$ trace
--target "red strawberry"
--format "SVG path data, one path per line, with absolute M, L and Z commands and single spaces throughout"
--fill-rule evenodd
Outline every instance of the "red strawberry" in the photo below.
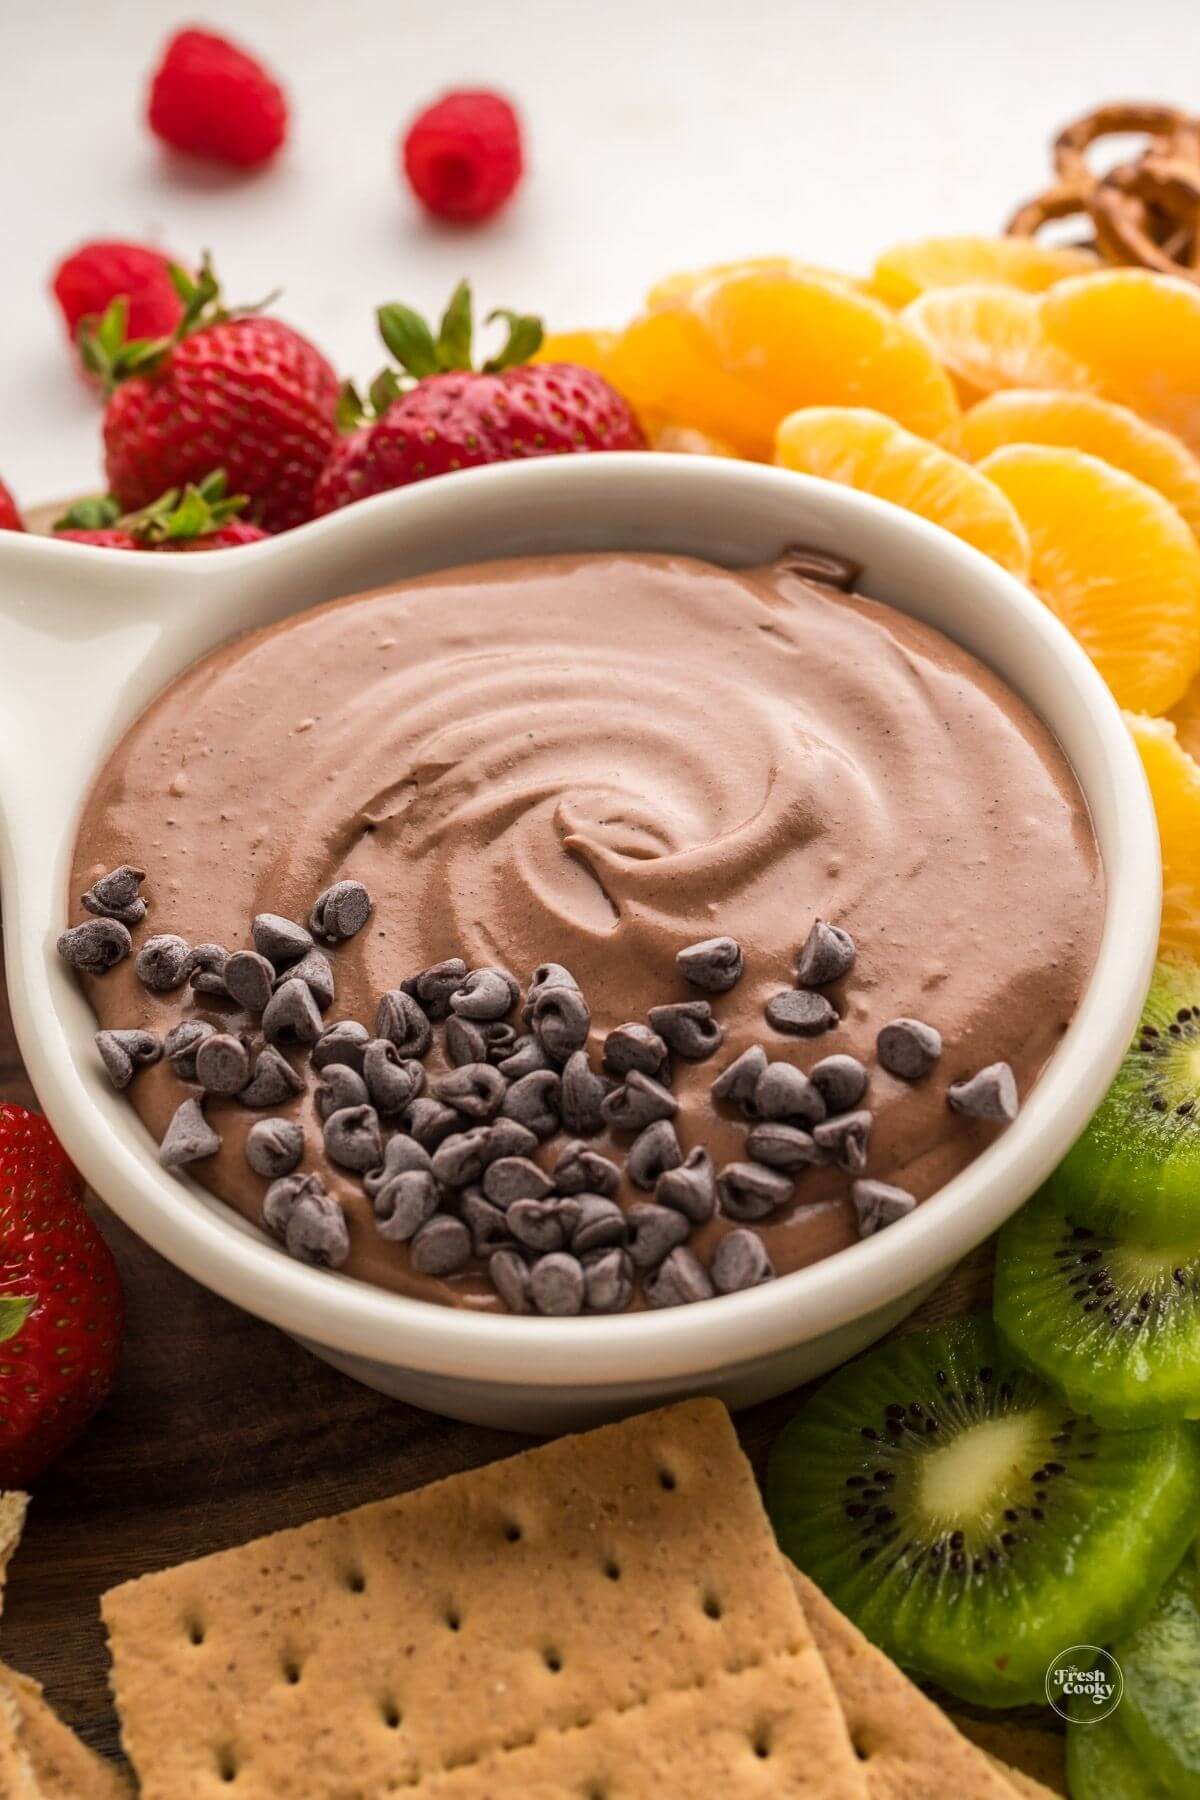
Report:
M 249 169 L 269 161 L 284 142 L 289 118 L 285 93 L 258 61 L 227 39 L 199 29 L 184 29 L 169 41 L 151 83 L 147 117 L 152 132 L 174 149 Z
M 10 492 L 3 482 L 0 482 L 0 530 L 24 531 L 25 527 L 18 508 Z
M 421 113 L 410 126 L 403 141 L 403 167 L 415 195 L 433 216 L 459 224 L 479 222 L 495 213 L 512 194 L 524 170 L 519 118 L 507 99 L 485 90 L 449 93 Z
M 21 1107 L 0 1103 L 0 1488 L 24 1487 L 71 1443 L 109 1393 L 116 1372 L 124 1315 L 123 1295 L 112 1255 L 81 1203 L 82 1183 L 44 1118 Z
M 170 338 L 125 341 L 120 301 L 114 303 L 93 333 L 81 340 L 86 362 L 110 391 L 103 423 L 107 482 L 123 511 L 140 511 L 168 489 L 202 481 L 217 463 L 226 470 L 231 487 L 249 496 L 254 519 L 270 532 L 288 529 L 312 517 L 314 486 L 336 438 L 337 375 L 313 344 L 282 322 L 249 310 L 231 314 L 221 307 L 218 284 L 206 262 L 195 282 L 176 267 L 171 275 L 184 298 L 184 316 Z
M 218 469 L 197 486 L 188 486 L 181 495 L 177 489 L 169 490 L 143 512 L 122 518 L 118 503 L 110 496 L 92 497 L 76 502 L 53 528 L 60 539 L 102 547 L 132 550 L 194 551 L 213 550 L 261 541 L 271 534 L 235 516 L 248 503 L 245 495 L 227 497 L 225 472 Z
M 116 298 L 125 297 L 128 333 L 135 338 L 159 337 L 173 332 L 183 315 L 183 302 L 171 279 L 169 259 L 156 249 L 122 242 L 98 241 L 86 243 L 61 262 L 53 276 L 52 288 L 73 343 L 85 321 L 96 322 Z
M 337 445 L 317 486 L 315 509 L 321 515 L 373 494 L 460 469 L 508 460 L 593 451 L 645 449 L 645 440 L 634 413 L 623 397 L 597 373 L 569 363 L 528 363 L 542 341 L 539 320 L 506 312 L 490 314 L 508 320 L 509 340 L 503 351 L 477 371 L 471 367 L 471 299 L 466 282 L 457 288 L 435 340 L 426 323 L 403 305 L 381 307 L 378 318 L 384 341 L 410 376 L 407 382 L 388 369 L 372 384 L 369 409 L 349 387 L 343 392 L 342 419 L 368 418 Z

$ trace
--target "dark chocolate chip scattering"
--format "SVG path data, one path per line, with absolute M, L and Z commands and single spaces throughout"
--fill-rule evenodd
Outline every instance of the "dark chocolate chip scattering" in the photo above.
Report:
M 490 1201 L 477 1189 L 473 1187 L 464 1192 L 459 1202 L 459 1214 L 470 1231 L 473 1254 L 478 1257 L 487 1257 L 501 1248 L 511 1247 L 512 1240 L 508 1230 L 504 1210 Z
M 577 987 L 540 988 L 530 1004 L 530 1021 L 533 1032 L 549 1055 L 557 1061 L 563 1061 L 586 1044 L 590 1027 L 590 1012 L 582 994 Z
M 313 945 L 313 939 L 308 929 L 285 917 L 271 913 L 264 913 L 255 917 L 252 923 L 251 932 L 254 948 L 279 970 L 302 958 Z
M 459 1271 L 470 1260 L 472 1248 L 469 1230 L 462 1220 L 449 1214 L 436 1214 L 423 1224 L 412 1239 L 410 1249 L 410 1265 L 415 1272 L 427 1276 L 446 1277 Z
M 563 1252 L 555 1252 L 542 1257 L 535 1265 L 529 1279 L 529 1296 L 536 1311 L 546 1316 L 573 1316 L 582 1312 L 585 1295 L 584 1271 L 578 1259 Z
M 339 1202 L 326 1192 L 309 1189 L 300 1195 L 292 1208 L 285 1232 L 285 1243 L 288 1253 L 298 1260 L 320 1267 L 336 1269 L 344 1264 L 349 1254 L 349 1235 L 343 1209 Z
M 385 1038 L 369 1040 L 362 1052 L 362 1072 L 370 1102 L 382 1116 L 390 1117 L 401 1113 L 422 1092 L 425 1081 L 425 1071 L 421 1062 L 414 1058 L 403 1058 L 392 1042 Z
M 632 1262 L 626 1250 L 616 1247 L 585 1254 L 583 1261 L 585 1284 L 586 1304 L 591 1311 L 603 1314 L 615 1313 L 627 1308 L 633 1296 L 634 1272 Z
M 488 1132 L 486 1127 L 480 1126 L 464 1131 L 458 1118 L 459 1129 L 446 1136 L 433 1152 L 432 1165 L 434 1176 L 443 1187 L 461 1189 L 479 1182 L 487 1165 Z
M 809 1132 L 781 1121 L 761 1121 L 747 1133 L 746 1150 L 751 1159 L 767 1167 L 787 1173 L 795 1173 L 828 1160 L 826 1153 L 817 1145 Z
M 513 1202 L 506 1211 L 506 1221 L 510 1235 L 526 1248 L 539 1253 L 545 1253 L 562 1248 L 566 1240 L 568 1217 L 563 1210 L 564 1202 L 554 1198 L 544 1200 L 520 1199 Z
M 777 1030 L 788 1035 L 816 1036 L 835 1028 L 839 1022 L 838 1013 L 824 995 L 805 989 L 793 989 L 780 991 L 770 999 L 766 1008 L 767 1021 Z
M 199 1044 L 214 1031 L 214 1027 L 206 1021 L 195 1019 L 182 1020 L 168 1032 L 163 1045 L 163 1053 L 173 1072 L 180 1081 L 193 1082 L 196 1078 L 195 1059 Z
M 465 979 L 451 994 L 449 1000 L 450 1010 L 459 1016 L 477 1022 L 493 1022 L 504 1018 L 516 1003 L 519 993 L 515 983 L 505 972 L 495 968 L 480 968 L 470 972 Z
M 914 1210 L 916 1203 L 915 1197 L 905 1189 L 873 1179 L 859 1179 L 852 1184 L 851 1196 L 857 1217 L 860 1238 L 871 1235 L 879 1228 L 890 1224 Z
M 203 943 L 192 948 L 188 955 L 187 976 L 193 992 L 228 997 L 228 991 L 225 981 L 225 971 L 228 960 L 228 952 L 220 945 L 213 943 Z
M 545 1139 L 554 1135 L 559 1126 L 560 1077 L 556 1072 L 549 1070 L 537 1070 L 512 1083 L 503 1100 L 502 1113 L 533 1131 L 538 1138 Z
M 631 1144 L 626 1160 L 626 1173 L 635 1185 L 648 1190 L 654 1188 L 662 1174 L 679 1166 L 682 1161 L 682 1152 L 673 1123 L 668 1119 L 654 1120 L 640 1132 Z
M 484 1155 L 485 1168 L 506 1157 L 531 1157 L 536 1150 L 538 1140 L 535 1134 L 513 1119 L 501 1116 L 493 1121 L 487 1128 Z
M 604 1068 L 611 1076 L 622 1077 L 635 1070 L 663 1082 L 669 1078 L 669 1055 L 665 1041 L 647 1025 L 637 1022 L 628 1022 L 613 1029 L 605 1037 L 602 1056 Z
M 138 891 L 146 871 L 131 865 L 123 864 L 101 876 L 81 898 L 83 906 L 92 914 L 116 919 L 128 927 L 134 927 L 146 917 L 147 906 Z
M 346 1064 L 361 1072 L 366 1048 L 371 1039 L 368 1030 L 355 1020 L 338 1021 L 324 1030 L 312 1049 L 311 1060 L 314 1069 L 320 1070 L 332 1062 Z
M 756 1044 L 750 1046 L 731 1062 L 713 1082 L 710 1090 L 714 1100 L 728 1102 L 747 1109 L 752 1105 L 758 1080 L 768 1065 L 767 1053 L 762 1046 Z
M 205 1119 L 201 1100 L 192 1096 L 179 1106 L 169 1122 L 159 1148 L 159 1160 L 163 1167 L 173 1169 L 214 1155 L 221 1148 L 221 1139 Z
M 307 1194 L 320 1195 L 326 1191 L 319 1174 L 309 1173 L 292 1175 L 274 1180 L 264 1195 L 261 1210 L 261 1221 L 265 1228 L 277 1236 L 283 1237 L 296 1204 L 301 1197 Z
M 489 1277 L 499 1297 L 509 1312 L 515 1314 L 527 1314 L 531 1309 L 529 1294 L 529 1269 L 524 1259 L 515 1250 L 500 1250 L 491 1256 L 488 1266 Z
M 919 1080 L 930 1072 L 942 1054 L 942 1038 L 937 1030 L 922 1021 L 912 1018 L 898 1018 L 887 1023 L 879 1032 L 877 1038 L 877 1055 L 881 1066 L 896 1077 L 911 1082 Z
M 707 1001 L 685 1001 L 656 1006 L 649 1009 L 648 1017 L 651 1027 L 666 1043 L 669 1049 L 689 1061 L 703 1061 L 718 1049 L 724 1038 L 724 1027 L 714 1017 Z
M 644 1278 L 643 1288 L 647 1302 L 653 1309 L 692 1303 L 711 1298 L 714 1291 L 710 1277 L 697 1256 L 683 1245 L 671 1251 L 659 1267 Z
M 501 1072 L 509 1082 L 514 1082 L 533 1072 L 551 1068 L 551 1061 L 539 1041 L 530 1033 L 515 1038 L 511 1053 L 498 1063 Z
M 707 992 L 723 993 L 733 988 L 741 978 L 744 966 L 743 952 L 737 942 L 729 936 L 717 936 L 689 946 L 677 954 L 676 963 L 688 984 Z
M 135 960 L 135 973 L 143 985 L 156 992 L 172 991 L 182 985 L 190 971 L 190 950 L 184 939 L 174 934 L 161 934 L 145 940 Z
M 500 1071 L 484 1061 L 454 1069 L 436 1078 L 432 1084 L 432 1091 L 435 1097 L 469 1119 L 482 1122 L 492 1119 L 498 1112 L 509 1087 Z
M 814 923 L 797 957 L 797 980 L 801 987 L 809 988 L 824 986 L 841 978 L 848 973 L 854 962 L 856 953 L 854 941 L 847 931 L 819 918 Z
M 323 1029 L 320 1011 L 311 990 L 303 980 L 288 978 L 276 990 L 262 1016 L 262 1031 L 271 1044 L 308 1046 L 314 1044 L 321 1037 Z
M 382 1161 L 382 1142 L 378 1116 L 372 1106 L 359 1104 L 341 1109 L 330 1114 L 324 1124 L 324 1142 L 326 1153 L 339 1167 L 362 1173 L 378 1166 Z
M 1016 1118 L 1019 1108 L 1019 1098 L 1015 1078 L 1010 1065 L 1001 1061 L 987 1066 L 972 1077 L 951 1084 L 947 1091 L 947 1102 L 953 1110 L 966 1117 L 1008 1123 Z
M 624 1132 L 639 1132 L 655 1121 L 673 1118 L 678 1113 L 679 1103 L 668 1088 L 637 1070 L 631 1070 L 622 1084 L 604 1097 L 600 1110 L 605 1121 L 615 1129 Z
M 470 1020 L 452 1014 L 447 1020 L 444 1039 L 448 1059 L 455 1068 L 488 1060 L 488 1046 L 483 1027 Z
M 249 1050 L 241 1039 L 230 1033 L 214 1032 L 201 1040 L 195 1051 L 195 1078 L 207 1092 L 224 1096 L 234 1096 L 247 1086 L 251 1073 Z
M 592 1071 L 585 1051 L 581 1049 L 572 1053 L 567 1059 L 562 1070 L 560 1094 L 561 1117 L 564 1128 L 577 1136 L 586 1137 L 593 1136 L 601 1130 L 604 1122 L 602 1103 L 614 1085 L 611 1080 Z
M 157 1062 L 163 1053 L 163 1046 L 155 1034 L 141 1029 L 103 1030 L 95 1035 L 95 1041 L 107 1072 L 115 1087 L 122 1089 L 128 1085 L 137 1069 Z
M 449 1015 L 451 995 L 462 985 L 467 976 L 467 965 L 460 957 L 442 960 L 401 983 L 401 990 L 416 999 L 430 1021 L 441 1021 Z
M 864 1065 L 852 1056 L 838 1053 L 824 1058 L 809 1070 L 809 1080 L 821 1095 L 829 1115 L 849 1111 L 855 1108 L 865 1092 L 868 1084 L 868 1072 Z
M 583 1193 L 564 1206 L 564 1214 L 568 1219 L 570 1248 L 578 1255 L 625 1244 L 628 1232 L 626 1216 L 614 1200 L 595 1194 Z
M 702 1146 L 696 1146 L 679 1165 L 664 1169 L 655 1184 L 654 1195 L 656 1203 L 670 1207 L 682 1214 L 694 1224 L 703 1224 L 714 1214 L 716 1202 L 716 1178 L 711 1154 Z
M 282 1118 L 257 1119 L 246 1134 L 245 1155 L 250 1168 L 257 1174 L 269 1180 L 274 1180 L 290 1174 L 300 1162 L 304 1149 L 303 1128 L 295 1121 Z
M 531 1025 L 534 1005 L 540 993 L 544 990 L 560 987 L 566 987 L 578 990 L 580 985 L 569 970 L 562 965 L 554 962 L 545 962 L 535 967 L 525 998 L 522 1014 L 522 1021 L 527 1030 Z
M 871 1113 L 866 1110 L 859 1110 L 829 1119 L 813 1128 L 812 1136 L 818 1147 L 830 1156 L 837 1166 L 853 1174 L 859 1174 L 865 1169 L 867 1161 L 867 1148 L 873 1121 Z
M 544 1199 L 552 1193 L 555 1183 L 531 1158 L 507 1156 L 493 1161 L 483 1170 L 482 1185 L 483 1192 L 487 1200 L 504 1209 L 519 1199 Z
M 711 1274 L 713 1285 L 718 1293 L 725 1294 L 747 1290 L 774 1278 L 776 1272 L 770 1256 L 759 1235 L 747 1228 L 738 1228 L 725 1234 L 718 1243 L 712 1259 Z
M 379 1235 L 392 1242 L 408 1242 L 435 1213 L 438 1207 L 437 1184 L 427 1168 L 401 1171 L 392 1175 L 377 1188 L 372 1200 Z
M 628 1247 L 630 1256 L 636 1267 L 644 1269 L 657 1267 L 673 1248 L 686 1242 L 690 1232 L 689 1220 L 675 1209 L 650 1202 L 635 1202 L 627 1209 L 626 1220 L 630 1235 Z
M 553 1179 L 557 1191 L 565 1196 L 588 1192 L 611 1196 L 617 1192 L 620 1181 L 620 1170 L 614 1162 L 594 1151 L 578 1140 L 573 1140 L 565 1146 L 554 1166 Z
M 375 1035 L 391 1040 L 403 1058 L 424 1057 L 432 1042 L 432 1030 L 429 1018 L 416 999 L 401 987 L 384 993 L 378 1005 L 375 1023 Z
M 817 1089 L 803 1072 L 789 1063 L 776 1061 L 768 1064 L 755 1085 L 751 1112 L 757 1119 L 788 1122 L 803 1127 L 810 1127 L 820 1122 L 826 1115 L 825 1103 Z
M 304 1090 L 305 1082 L 278 1049 L 267 1044 L 258 1055 L 250 1083 L 237 1094 L 239 1104 L 252 1108 L 279 1106 Z
M 362 1179 L 366 1194 L 374 1201 L 386 1185 L 398 1175 L 411 1172 L 431 1173 L 431 1154 L 412 1138 L 397 1132 L 391 1136 L 386 1143 L 383 1162 L 377 1168 L 365 1173 Z
M 333 1003 L 336 996 L 336 985 L 332 966 L 324 952 L 314 947 L 287 970 L 287 978 L 305 982 L 322 1012 L 326 1011 Z
M 453 1109 L 422 1094 L 411 1102 L 402 1116 L 402 1121 L 410 1134 L 420 1145 L 432 1152 L 452 1133 L 461 1130 L 461 1117 Z
M 251 1014 L 258 1015 L 263 1012 L 271 999 L 275 980 L 274 966 L 258 952 L 251 950 L 243 950 L 230 953 L 224 967 L 224 986 L 230 997 Z
M 740 1221 L 756 1221 L 767 1217 L 791 1199 L 794 1185 L 785 1175 L 752 1162 L 736 1162 L 725 1166 L 718 1179 L 718 1193 L 722 1210 L 728 1216 Z
M 321 1072 L 322 1077 L 315 1090 L 315 1106 L 319 1117 L 325 1122 L 334 1113 L 350 1107 L 359 1107 L 371 1104 L 371 1098 L 366 1082 L 361 1074 L 348 1064 L 327 1064 Z
M 309 923 L 313 935 L 326 943 L 335 944 L 351 938 L 364 926 L 373 907 L 367 889 L 360 881 L 345 879 L 332 884 L 319 895 L 313 907 Z

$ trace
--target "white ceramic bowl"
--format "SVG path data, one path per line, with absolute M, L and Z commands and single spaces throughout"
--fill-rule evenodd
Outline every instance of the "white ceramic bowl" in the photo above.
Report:
M 0 533 L 0 860 L 9 994 L 22 1052 L 41 1102 L 71 1156 L 113 1210 L 154 1248 L 198 1280 L 377 1388 L 455 1417 L 521 1429 L 553 1431 L 702 1390 L 740 1406 L 780 1392 L 835 1365 L 895 1325 L 953 1263 L 1009 1217 L 1060 1158 L 1100 1101 L 1136 1024 L 1154 958 L 1160 898 L 1158 834 L 1139 760 L 1112 699 L 1088 659 L 1048 610 L 990 560 L 910 514 L 847 489 L 764 467 L 716 459 L 608 455 L 510 465 L 457 475 L 384 496 L 235 555 L 152 556 L 118 553 Z M 999 672 L 1058 735 L 1090 805 L 1107 878 L 1106 920 L 1096 969 L 1071 1027 L 1015 1124 L 917 1213 L 863 1243 L 754 1291 L 675 1310 L 568 1320 L 487 1316 L 431 1305 L 299 1264 L 194 1183 L 164 1173 L 135 1111 L 108 1085 L 93 1046 L 94 1016 L 53 946 L 65 922 L 69 855 L 84 797 L 105 754 L 148 701 L 192 661 L 233 633 L 402 576 L 508 554 L 619 549 L 683 552 L 736 566 L 764 562 L 798 541 L 861 560 L 866 590 L 941 629 Z

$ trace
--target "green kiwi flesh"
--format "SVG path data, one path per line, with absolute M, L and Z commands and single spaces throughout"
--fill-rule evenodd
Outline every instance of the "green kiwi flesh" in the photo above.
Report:
M 1192 1428 L 1180 1425 L 1117 1433 L 1105 1431 L 1074 1411 L 1016 1357 L 988 1319 L 975 1318 L 894 1341 L 837 1372 L 784 1430 L 771 1456 L 766 1489 L 768 1507 L 782 1548 L 868 1636 L 897 1662 L 968 1700 L 999 1707 L 1043 1700 L 1046 1667 L 1065 1645 L 1106 1643 L 1139 1624 L 1200 1522 L 1200 1447 Z
M 1122 1729 L 1141 1758 L 1172 1794 L 1200 1795 L 1200 1574 L 1193 1556 L 1188 1557 L 1163 1589 L 1148 1619 L 1129 1637 L 1114 1644 L 1114 1653 L 1125 1678 L 1124 1696 L 1119 1711 Z
M 1136 1219 L 1144 1243 L 1168 1245 L 1182 1241 L 1200 1242 L 1200 967 L 1191 961 L 1159 962 L 1136 1037 L 1097 1113 L 1057 1171 L 1065 1204 L 1087 1208 L 1092 1221 Z
M 1173 1245 L 1146 1243 L 1137 1220 L 1101 1222 L 1074 1198 L 1059 1171 L 1002 1230 L 998 1245 L 994 1297 L 995 1319 L 1005 1337 L 1034 1369 L 1066 1395 L 1072 1406 L 1107 1426 L 1130 1427 L 1200 1415 L 1200 1237 Z
M 1067 1737 L 1067 1774 L 1071 1800 L 1171 1800 L 1170 1792 L 1149 1771 L 1120 1723 L 1121 1707 L 1100 1721 L 1069 1726 Z

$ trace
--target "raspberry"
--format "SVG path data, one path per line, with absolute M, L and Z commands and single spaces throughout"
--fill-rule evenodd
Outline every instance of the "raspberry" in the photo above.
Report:
M 126 330 L 130 339 L 153 338 L 169 335 L 182 317 L 183 305 L 168 273 L 170 259 L 155 249 L 111 240 L 85 243 L 60 263 L 52 279 L 52 289 L 73 342 L 84 318 L 100 319 L 114 298 L 125 296 L 128 306 Z
M 0 530 L 24 531 L 24 525 L 18 508 L 10 492 L 4 484 L 0 481 Z
M 403 143 L 403 164 L 410 186 L 425 208 L 436 217 L 461 224 L 478 222 L 494 214 L 512 194 L 524 170 L 519 117 L 506 99 L 484 90 L 450 93 L 422 112 L 410 126 Z
M 285 94 L 259 62 L 228 40 L 203 30 L 185 29 L 170 40 L 152 80 L 147 117 L 151 130 L 174 149 L 249 169 L 267 162 L 284 143 L 288 118 Z

